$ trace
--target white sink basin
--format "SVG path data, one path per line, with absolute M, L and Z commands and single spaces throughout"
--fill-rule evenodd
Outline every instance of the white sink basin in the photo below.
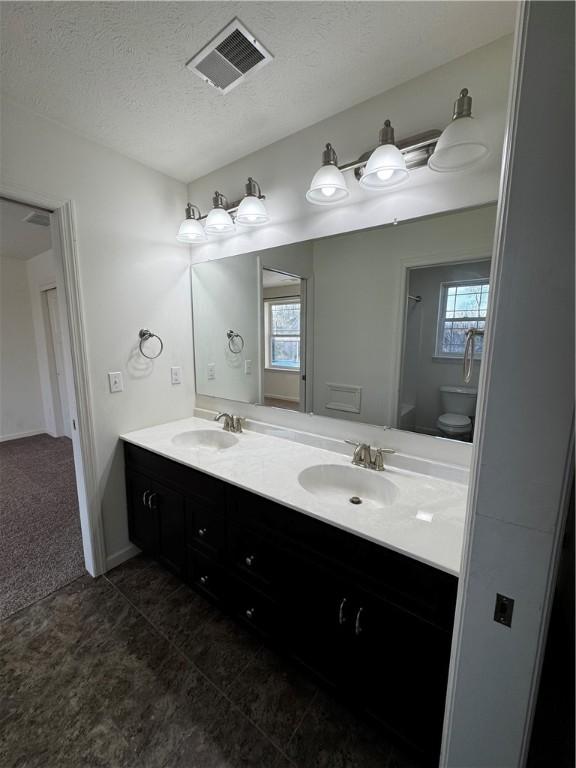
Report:
M 194 430 L 188 431 L 175 435 L 172 439 L 173 444 L 179 447 L 190 448 L 201 448 L 216 452 L 230 448 L 238 443 L 238 438 L 231 433 L 213 429 L 211 430 Z
M 309 467 L 301 472 L 298 477 L 298 481 L 303 488 L 323 501 L 332 505 L 344 505 L 361 510 L 365 508 L 376 509 L 386 507 L 393 503 L 398 494 L 398 489 L 395 484 L 382 473 L 371 470 L 350 466 L 332 465 L 328 464 Z

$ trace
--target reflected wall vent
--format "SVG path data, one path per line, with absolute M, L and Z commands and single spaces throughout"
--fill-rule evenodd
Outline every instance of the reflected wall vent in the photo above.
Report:
M 48 213 L 40 211 L 31 211 L 22 221 L 32 224 L 46 227 L 50 226 L 50 217 Z
M 228 25 L 185 65 L 194 72 L 206 82 L 223 94 L 227 93 L 242 82 L 245 78 L 270 62 L 273 58 L 269 51 L 253 36 L 239 20 L 236 18 Z

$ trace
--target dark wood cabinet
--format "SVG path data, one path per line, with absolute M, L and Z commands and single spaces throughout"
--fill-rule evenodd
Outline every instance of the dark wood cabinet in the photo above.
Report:
M 339 692 L 434 762 L 439 753 L 457 583 L 456 577 L 246 491 L 127 443 L 125 448 L 130 540 L 187 580 L 192 587 L 248 627 L 292 655 L 326 685 Z

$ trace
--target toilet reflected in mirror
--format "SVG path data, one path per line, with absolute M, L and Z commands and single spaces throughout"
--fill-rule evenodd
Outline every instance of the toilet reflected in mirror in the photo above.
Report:
M 470 381 L 465 384 L 463 364 L 467 333 L 470 329 L 484 331 L 489 297 L 490 259 L 470 259 L 407 269 L 404 347 L 398 420 L 399 428 L 469 442 L 473 440 L 479 370 L 482 353 L 482 336 L 478 337 L 474 352 Z

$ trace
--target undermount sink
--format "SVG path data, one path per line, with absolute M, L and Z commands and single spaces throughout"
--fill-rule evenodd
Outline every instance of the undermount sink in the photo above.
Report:
M 199 447 L 213 451 L 218 451 L 230 448 L 238 443 L 238 438 L 228 432 L 213 429 L 211 430 L 194 430 L 188 431 L 175 435 L 172 439 L 173 444 L 179 447 L 191 448 L 195 448 Z
M 398 489 L 395 484 L 382 473 L 371 470 L 351 466 L 331 465 L 327 464 L 308 467 L 299 474 L 298 481 L 305 490 L 327 503 L 333 504 L 361 507 L 361 505 L 372 509 L 386 507 L 393 503 L 398 494 Z

